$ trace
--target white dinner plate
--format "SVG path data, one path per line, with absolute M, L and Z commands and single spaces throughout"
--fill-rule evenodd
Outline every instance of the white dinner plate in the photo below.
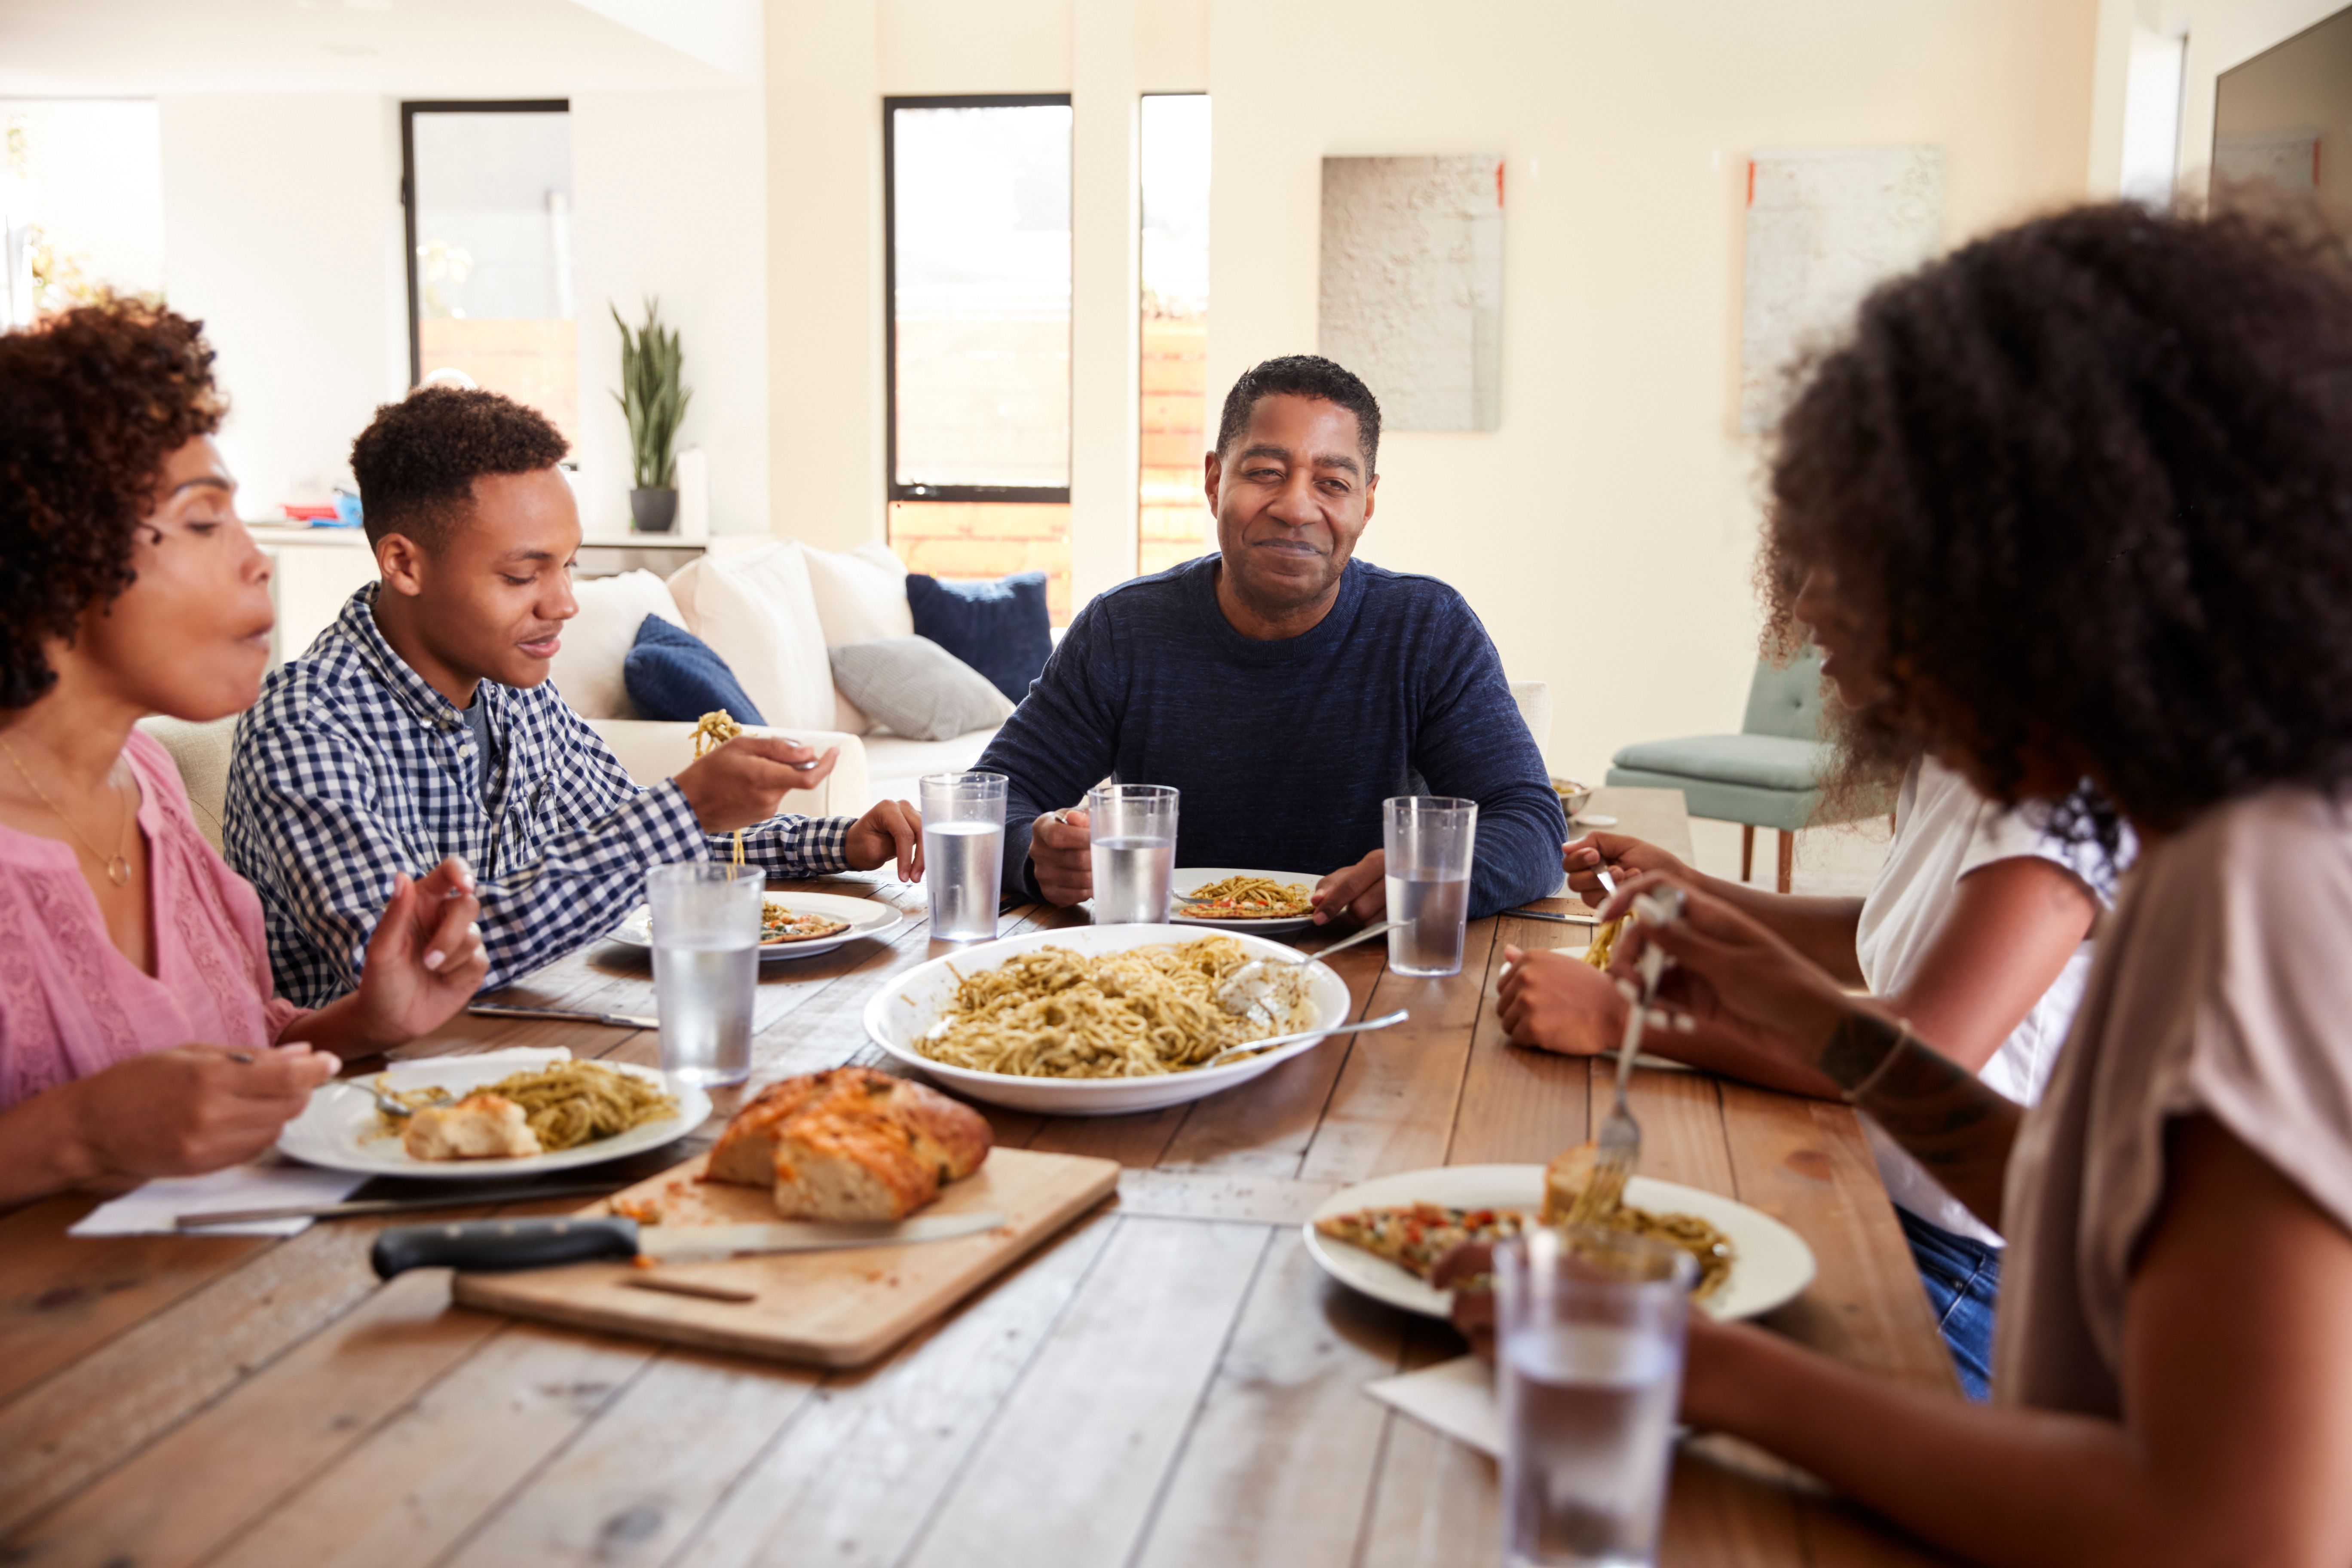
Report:
M 1276 882 L 1300 885 L 1311 892 L 1321 878 L 1308 873 L 1232 868 L 1177 868 L 1171 877 L 1171 894 L 1189 894 L 1204 886 L 1235 875 L 1261 878 Z M 1295 932 L 1313 927 L 1311 915 L 1258 919 L 1194 919 L 1180 917 L 1175 911 L 1181 907 L 1171 903 L 1171 921 L 1180 926 L 1215 929 L 1267 935 Z
M 1366 1208 L 1427 1203 L 1449 1207 L 1515 1209 L 1532 1214 L 1541 1207 L 1545 1167 L 1533 1164 L 1487 1164 L 1430 1168 L 1373 1179 L 1345 1189 L 1320 1204 L 1305 1224 L 1306 1244 L 1318 1264 L 1334 1279 L 1373 1298 L 1411 1311 L 1443 1319 L 1450 1311 L 1451 1293 L 1435 1289 L 1402 1268 L 1358 1247 L 1325 1237 L 1314 1228 L 1318 1221 Z M 1804 1239 L 1790 1227 L 1754 1208 L 1711 1192 L 1636 1175 L 1628 1183 L 1623 1201 L 1654 1213 L 1685 1213 L 1705 1220 L 1724 1233 L 1735 1250 L 1730 1277 L 1702 1306 L 1717 1320 L 1742 1320 L 1771 1310 L 1800 1295 L 1815 1275 L 1815 1259 Z
M 961 976 L 996 966 L 1016 954 L 1056 945 L 1090 956 L 1158 943 L 1178 943 L 1213 934 L 1229 934 L 1255 957 L 1296 962 L 1297 951 L 1247 933 L 1214 932 L 1171 925 L 1122 924 L 1035 932 L 972 946 L 920 965 L 872 997 L 863 1014 L 867 1034 L 887 1054 L 969 1097 L 1012 1108 L 1057 1115 L 1104 1115 L 1154 1110 L 1195 1100 L 1249 1081 L 1336 1034 L 1347 1033 L 1352 1007 L 1347 986 L 1328 966 L 1311 964 L 1307 978 L 1318 1034 L 1312 1038 L 1217 1067 L 1150 1077 L 1083 1079 L 1034 1078 L 977 1071 L 934 1061 L 914 1049 L 914 1040 L 935 1026 Z
M 904 918 L 897 909 L 878 900 L 858 897 L 816 893 L 772 891 L 765 895 L 767 901 L 802 912 L 816 913 L 850 921 L 849 929 L 833 935 L 805 942 L 762 944 L 761 951 L 761 961 L 807 958 L 831 952 L 852 941 L 885 936 L 898 927 Z M 608 940 L 638 948 L 651 949 L 650 908 L 640 905 L 610 934 Z
M 458 1180 L 535 1174 L 596 1164 L 659 1148 L 686 1137 L 711 1115 L 712 1104 L 702 1089 L 667 1082 L 659 1071 L 621 1063 L 606 1063 L 620 1071 L 663 1085 L 679 1102 L 677 1116 L 644 1123 L 614 1137 L 540 1155 L 516 1158 L 421 1161 L 407 1154 L 397 1133 L 383 1133 L 367 1078 L 331 1081 L 313 1091 L 306 1110 L 281 1131 L 278 1152 L 310 1165 L 381 1175 Z M 404 1091 L 438 1085 L 459 1096 L 514 1074 L 518 1069 L 511 1060 L 470 1065 L 463 1056 L 435 1062 L 433 1071 L 405 1068 L 399 1082 Z

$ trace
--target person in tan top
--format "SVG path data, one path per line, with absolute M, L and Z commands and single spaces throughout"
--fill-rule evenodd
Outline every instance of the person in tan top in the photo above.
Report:
M 1886 694 L 1857 720 L 1937 757 L 1999 804 L 2064 801 L 2086 777 L 2097 792 L 2057 809 L 2058 830 L 2114 847 L 2126 825 L 2140 842 L 2043 1100 L 2027 1112 L 1958 1066 L 1879 1003 L 1853 995 L 1745 913 L 1692 886 L 1679 923 L 1632 927 L 1612 966 L 1625 977 L 1650 942 L 1672 954 L 1661 1005 L 1828 1078 L 2011 1246 L 1998 1300 L 1991 1405 L 1891 1385 L 1752 1327 L 1692 1322 L 1684 1417 L 1773 1449 L 1927 1541 L 1969 1560 L 1996 1564 L 2346 1564 L 2352 1552 L 2352 268 L 2335 244 L 2234 218 L 2195 222 L 2123 205 L 2063 212 L 1977 242 L 1872 296 L 1849 342 L 1817 363 L 1783 424 L 1765 560 L 1776 614 L 1808 622 L 1833 665 L 1863 673 Z M 1625 908 L 1656 876 L 1624 886 L 1606 912 Z

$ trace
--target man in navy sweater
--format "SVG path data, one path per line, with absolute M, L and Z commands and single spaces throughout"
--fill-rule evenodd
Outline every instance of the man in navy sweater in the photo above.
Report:
M 1457 592 L 1431 578 L 1390 572 L 1351 558 L 1373 510 L 1380 417 L 1376 401 L 1356 375 L 1319 356 L 1269 360 L 1247 372 L 1231 390 L 1205 468 L 1205 495 L 1217 521 L 1219 552 L 1111 589 L 1087 605 L 976 767 L 1009 776 L 1005 889 L 1067 905 L 1092 896 L 1084 795 L 1099 781 L 1175 785 L 1181 792 L 1176 863 L 1317 873 L 1316 919 L 1378 919 L 1384 908 L 1381 802 L 1415 794 L 1471 797 L 1479 805 L 1468 912 L 1474 919 L 1552 893 L 1560 882 L 1565 816 L 1483 627 Z

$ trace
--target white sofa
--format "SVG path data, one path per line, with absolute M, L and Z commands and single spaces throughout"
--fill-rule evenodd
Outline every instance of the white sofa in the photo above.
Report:
M 706 557 L 665 580 L 643 571 L 578 584 L 579 615 L 565 627 L 552 678 L 568 702 L 604 737 L 632 777 L 646 784 L 674 775 L 691 762 L 693 723 L 638 718 L 626 694 L 622 664 L 647 614 L 660 616 L 702 638 L 727 661 L 774 732 L 841 755 L 831 775 L 814 790 L 788 795 L 783 809 L 811 816 L 857 816 L 880 798 L 916 800 L 919 776 L 971 768 L 997 731 L 990 727 L 937 742 L 908 738 L 877 727 L 833 686 L 827 647 L 913 633 L 901 566 L 884 545 L 835 553 L 782 541 L 724 557 Z M 157 718 L 145 722 L 178 762 L 202 828 L 216 846 L 234 718 L 202 726 Z M 1548 684 L 1512 683 L 1512 694 L 1539 749 L 1549 742 L 1553 707 Z
M 725 659 L 773 732 L 841 754 L 832 777 L 814 794 L 788 797 L 786 809 L 815 816 L 856 816 L 881 798 L 914 799 L 921 774 L 969 769 L 995 733 L 992 727 L 939 742 L 910 739 L 877 727 L 833 687 L 826 648 L 879 637 L 913 635 L 901 564 L 880 544 L 836 553 L 782 541 L 748 552 L 698 561 L 666 582 L 645 571 L 582 583 L 576 589 L 581 612 L 566 628 L 552 676 L 567 700 L 602 734 L 634 777 L 646 784 L 673 775 L 691 761 L 692 724 L 643 720 L 627 699 L 621 666 L 646 615 L 656 615 L 695 634 Z

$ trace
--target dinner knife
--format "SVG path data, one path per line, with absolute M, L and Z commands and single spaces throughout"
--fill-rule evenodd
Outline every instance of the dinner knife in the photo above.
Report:
M 243 1210 L 184 1213 L 174 1217 L 175 1229 L 185 1232 L 220 1226 L 299 1218 L 322 1219 L 551 1199 L 559 1197 L 597 1195 L 614 1192 L 622 1183 L 608 1181 L 553 1185 L 509 1184 L 505 1187 L 467 1189 L 453 1185 L 446 1191 L 424 1196 L 347 1200 L 328 1204 L 299 1205 Z
M 477 1016 L 582 1022 L 627 1029 L 657 1029 L 659 1019 L 650 1016 L 611 1014 L 546 1007 L 534 1007 L 478 1003 L 469 1005 L 467 1012 Z
M 623 1216 L 516 1217 L 401 1226 L 383 1230 L 373 1245 L 370 1261 L 379 1278 L 387 1279 L 412 1268 L 441 1266 L 476 1271 L 511 1271 L 599 1260 L 705 1261 L 736 1255 L 824 1250 L 933 1242 L 973 1235 L 1005 1224 L 1001 1213 L 926 1216 L 894 1223 L 790 1222 L 723 1226 L 645 1226 Z

